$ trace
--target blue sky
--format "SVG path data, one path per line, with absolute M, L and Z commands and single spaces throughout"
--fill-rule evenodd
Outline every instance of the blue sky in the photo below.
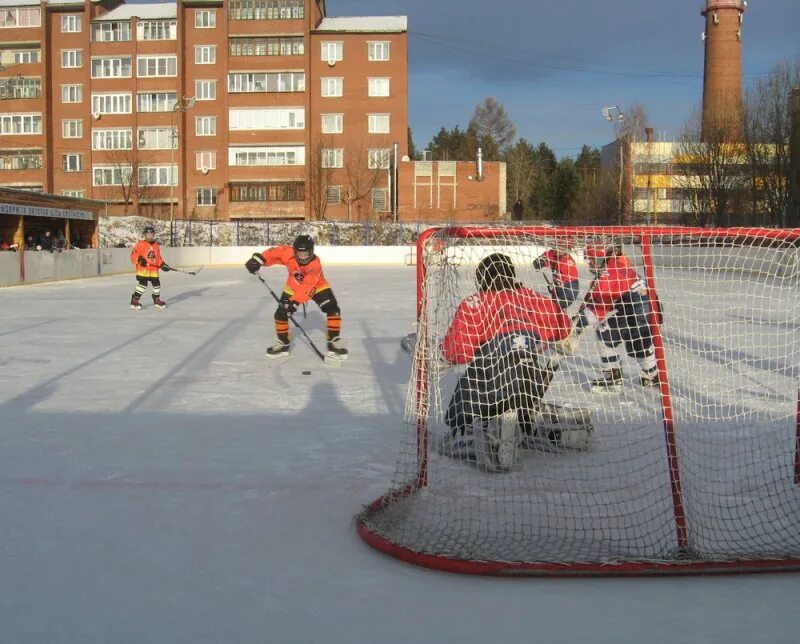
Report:
M 614 138 L 611 127 L 601 115 L 603 105 L 627 106 L 637 102 L 645 106 L 651 125 L 668 137 L 676 136 L 701 99 L 703 59 L 701 0 L 492 0 L 327 0 L 328 15 L 407 15 L 409 19 L 410 75 L 409 117 L 417 147 L 423 147 L 441 126 L 466 125 L 476 104 L 491 95 L 504 104 L 519 133 L 535 143 L 546 141 L 560 156 L 575 155 L 583 143 L 600 147 Z M 800 0 L 750 0 L 743 24 L 743 70 L 747 84 L 780 61 L 800 56 Z

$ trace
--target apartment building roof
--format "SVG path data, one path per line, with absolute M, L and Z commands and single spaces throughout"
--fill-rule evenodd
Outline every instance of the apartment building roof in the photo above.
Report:
M 388 33 L 399 33 L 407 31 L 407 16 L 364 16 L 362 17 L 325 17 L 314 31 L 315 32 Z
M 37 6 L 41 5 L 40 0 L 0 0 L 0 7 L 9 7 L 32 6 Z
M 169 19 L 177 17 L 177 5 L 174 3 L 152 4 L 124 4 L 103 15 L 93 19 L 93 22 L 106 21 L 122 21 L 129 20 L 133 17 L 141 19 Z
M 77 5 L 83 6 L 84 3 L 83 0 L 47 0 L 47 5 L 52 6 Z

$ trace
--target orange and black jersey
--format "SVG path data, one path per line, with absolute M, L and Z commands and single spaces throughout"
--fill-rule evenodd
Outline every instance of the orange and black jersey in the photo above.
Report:
M 292 246 L 285 245 L 267 249 L 261 253 L 265 266 L 284 265 L 288 271 L 288 277 L 287 282 L 283 290 L 293 302 L 303 303 L 313 298 L 315 294 L 331 287 L 324 276 L 321 263 L 318 257 L 314 256 L 312 260 L 306 264 L 300 264 L 297 260 Z
M 134 247 L 129 258 L 136 268 L 136 276 L 156 278 L 159 274 L 159 269 L 164 263 L 161 255 L 159 243 L 155 241 L 151 242 L 144 240 L 140 240 Z M 139 257 L 143 257 L 146 261 L 146 265 L 142 266 L 139 262 Z

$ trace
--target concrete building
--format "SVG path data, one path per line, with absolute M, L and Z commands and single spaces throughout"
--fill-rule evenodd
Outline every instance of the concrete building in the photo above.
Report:
M 407 32 L 406 17 L 328 18 L 325 0 L 179 0 L 177 4 L 123 4 L 116 0 L 0 0 L 0 186 L 108 201 L 111 213 L 202 219 L 255 218 L 280 219 L 369 217 L 388 213 L 392 206 L 389 169 L 395 142 L 399 159 L 407 154 L 408 108 Z

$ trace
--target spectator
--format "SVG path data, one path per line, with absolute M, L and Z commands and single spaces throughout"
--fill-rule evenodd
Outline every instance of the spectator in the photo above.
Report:
M 76 249 L 80 249 L 87 248 L 80 234 L 76 232 L 72 237 L 72 241 L 71 248 Z
M 32 234 L 28 234 L 25 239 L 25 243 L 24 246 L 25 250 L 35 251 L 36 250 L 42 250 L 38 245 Z
M 56 232 L 54 244 L 54 249 L 60 252 L 61 251 L 67 248 L 67 241 L 63 231 L 59 230 Z
M 38 250 L 42 250 L 52 252 L 56 250 L 55 239 L 49 229 L 45 229 L 45 230 L 39 240 L 39 246 Z
M 513 221 L 522 221 L 523 218 L 524 208 L 521 198 L 518 198 L 516 202 L 514 203 L 512 211 L 513 211 Z

